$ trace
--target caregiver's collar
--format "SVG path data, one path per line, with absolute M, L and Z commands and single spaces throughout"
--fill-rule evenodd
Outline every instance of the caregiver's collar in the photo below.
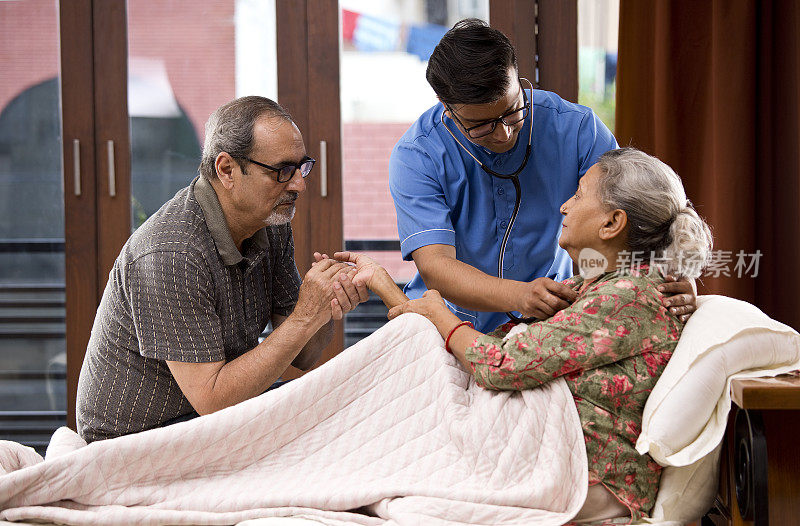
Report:
M 237 248 L 230 233 L 225 216 L 214 188 L 204 177 L 198 176 L 193 183 L 194 189 L 194 195 L 200 206 L 205 217 L 206 223 L 221 259 L 226 266 L 236 265 L 243 260 L 243 256 Z M 250 238 L 255 245 L 262 249 L 268 248 L 266 228 L 261 228 Z

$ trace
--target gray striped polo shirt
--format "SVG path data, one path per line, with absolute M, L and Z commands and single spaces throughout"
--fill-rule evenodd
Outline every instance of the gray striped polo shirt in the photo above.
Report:
M 129 238 L 113 266 L 95 320 L 79 379 L 77 401 L 77 421 L 79 434 L 87 441 L 109 438 L 153 428 L 193 410 L 169 371 L 166 360 L 195 363 L 232 360 L 256 346 L 273 313 L 285 316 L 290 314 L 296 303 L 301 280 L 294 261 L 293 239 L 290 224 L 263 228 L 242 244 L 242 254 L 235 246 L 214 189 L 204 178 L 198 177 L 166 203 Z

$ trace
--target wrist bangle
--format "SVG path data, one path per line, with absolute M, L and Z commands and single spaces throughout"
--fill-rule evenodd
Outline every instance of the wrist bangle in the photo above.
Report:
M 469 321 L 463 321 L 458 324 L 452 329 L 450 331 L 445 341 L 445 347 L 448 353 L 453 354 L 453 351 L 450 349 L 449 342 L 455 331 L 461 327 L 466 325 L 470 327 L 470 328 L 474 328 L 474 325 Z

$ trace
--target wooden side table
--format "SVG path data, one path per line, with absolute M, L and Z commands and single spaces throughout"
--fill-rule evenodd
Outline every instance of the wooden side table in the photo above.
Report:
M 720 486 L 714 509 L 704 519 L 703 524 L 726 525 L 781 526 L 800 525 L 800 377 L 795 375 L 783 375 L 778 377 L 735 380 L 731 384 L 733 407 L 726 432 L 720 471 Z

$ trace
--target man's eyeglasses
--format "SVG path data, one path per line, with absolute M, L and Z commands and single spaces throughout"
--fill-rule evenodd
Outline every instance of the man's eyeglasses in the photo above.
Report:
M 502 123 L 506 126 L 513 126 L 526 118 L 529 110 L 529 103 L 523 86 L 520 79 L 520 90 L 522 91 L 524 104 L 521 108 L 513 109 L 498 117 L 469 128 L 463 124 L 449 105 L 446 105 L 452 117 L 465 131 L 470 138 L 477 139 L 491 134 L 495 129 L 498 123 Z
M 305 179 L 311 171 L 317 160 L 307 156 L 297 164 L 291 163 L 286 164 L 280 167 L 274 167 L 254 160 L 248 157 L 244 158 L 249 162 L 270 170 L 276 172 L 277 183 L 285 183 L 291 180 L 296 170 L 300 170 L 301 176 Z

